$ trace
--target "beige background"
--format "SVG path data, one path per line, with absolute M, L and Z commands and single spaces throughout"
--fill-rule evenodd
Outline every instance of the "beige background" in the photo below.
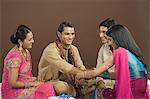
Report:
M 2 58 L 0 61 L 0 67 L 1 65 L 0 73 L 2 73 L 3 61 L 6 54 L 13 46 L 9 40 L 10 35 L 15 32 L 17 26 L 21 24 L 25 24 L 31 28 L 35 35 L 35 43 L 31 52 L 33 60 L 33 71 L 34 75 L 37 75 L 37 65 L 41 54 L 45 46 L 50 42 L 54 41 L 56 38 L 56 31 L 58 26 L 61 21 L 66 20 L 70 20 L 75 25 L 76 29 L 76 38 L 74 44 L 78 46 L 84 63 L 87 67 L 91 67 L 96 65 L 96 59 L 98 50 L 101 44 L 98 33 L 97 32 L 100 21 L 108 17 L 111 17 L 115 19 L 120 23 L 128 27 L 132 33 L 136 41 L 142 50 L 144 54 L 146 64 L 150 67 L 150 51 L 149 53 L 150 47 L 150 42 L 149 38 L 150 28 L 149 30 L 150 25 L 149 14 L 150 10 L 149 6 L 150 6 L 149 0 L 2 0 L 0 4 L 0 43 L 0 49 L 1 53 L 0 58 Z

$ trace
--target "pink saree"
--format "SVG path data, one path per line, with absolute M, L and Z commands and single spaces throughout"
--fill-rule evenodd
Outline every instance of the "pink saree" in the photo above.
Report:
M 27 82 L 31 81 L 35 79 L 32 74 L 32 62 L 30 54 L 30 53 L 27 49 L 27 56 L 26 60 L 21 54 L 20 51 L 16 50 L 16 48 L 13 48 L 7 55 L 5 59 L 4 60 L 4 66 L 2 80 L 2 98 L 5 99 L 41 99 L 45 98 L 45 99 L 49 96 L 54 96 L 55 94 L 53 87 L 53 85 L 49 83 L 44 83 L 36 87 L 26 88 L 12 88 L 9 83 L 9 71 L 8 69 L 14 68 L 18 68 L 18 81 Z M 44 90 L 42 93 L 41 90 Z M 39 97 L 36 97 L 37 96 Z
M 126 50 L 122 48 L 119 48 L 115 50 L 114 55 L 115 72 L 116 84 L 115 91 L 116 89 L 116 99 L 122 99 L 120 98 L 129 99 L 133 99 L 133 96 L 131 90 L 130 80 L 130 76 L 128 66 L 128 59 Z M 122 57 L 124 58 L 121 58 Z
M 147 83 L 147 79 L 145 78 L 138 78 L 131 80 L 130 77 L 130 73 L 128 63 L 128 57 L 127 50 L 123 48 L 119 48 L 115 50 L 113 55 L 114 55 L 115 72 L 116 86 L 115 84 L 116 99 L 148 99 L 148 97 L 146 91 Z M 139 86 L 141 87 L 138 87 Z

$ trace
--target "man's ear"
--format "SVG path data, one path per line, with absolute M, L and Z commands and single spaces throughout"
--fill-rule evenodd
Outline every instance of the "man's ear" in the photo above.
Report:
M 61 33 L 59 32 L 57 32 L 57 35 L 60 40 L 61 37 Z

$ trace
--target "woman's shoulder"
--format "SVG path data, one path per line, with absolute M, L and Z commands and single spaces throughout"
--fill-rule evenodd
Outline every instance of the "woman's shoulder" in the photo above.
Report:
M 118 52 L 127 51 L 125 48 L 121 47 L 118 48 L 114 51 L 120 51 Z
M 12 48 L 8 53 L 8 55 L 19 55 L 20 54 L 19 50 L 15 49 L 17 48 Z
M 7 54 L 5 58 L 6 59 L 7 58 L 16 57 L 20 57 L 20 53 L 17 49 L 13 48 L 7 53 Z
M 12 48 L 8 53 L 5 58 L 4 60 L 4 64 L 8 66 L 13 63 L 21 63 L 21 61 L 22 59 L 20 54 L 19 51 L 14 48 Z
M 121 47 L 117 48 L 113 53 L 116 54 L 114 53 L 121 54 L 128 52 L 127 51 L 125 48 Z

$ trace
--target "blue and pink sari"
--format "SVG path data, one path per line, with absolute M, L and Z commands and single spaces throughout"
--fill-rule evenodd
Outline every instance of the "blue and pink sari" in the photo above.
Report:
M 137 57 L 129 51 L 123 48 L 119 48 L 115 50 L 113 56 L 114 56 L 115 72 L 115 76 L 116 82 L 115 87 L 116 99 L 148 99 L 147 88 L 147 73 L 146 69 L 144 65 L 141 61 L 139 61 Z
M 107 92 L 105 93 L 109 93 L 105 96 L 103 96 L 102 94 L 102 92 L 98 93 L 96 91 L 93 91 L 93 93 L 91 97 L 91 99 L 96 99 L 97 94 L 99 94 L 106 98 L 103 99 L 149 99 L 148 93 L 147 78 L 147 71 L 143 63 L 133 54 L 129 51 L 125 49 L 120 47 L 121 48 L 116 49 L 113 54 L 114 58 L 115 70 L 115 89 L 111 93 Z M 110 97 L 113 95 L 114 96 L 114 98 Z M 116 94 L 114 95 L 112 94 Z M 110 94 L 111 96 L 109 96 Z

